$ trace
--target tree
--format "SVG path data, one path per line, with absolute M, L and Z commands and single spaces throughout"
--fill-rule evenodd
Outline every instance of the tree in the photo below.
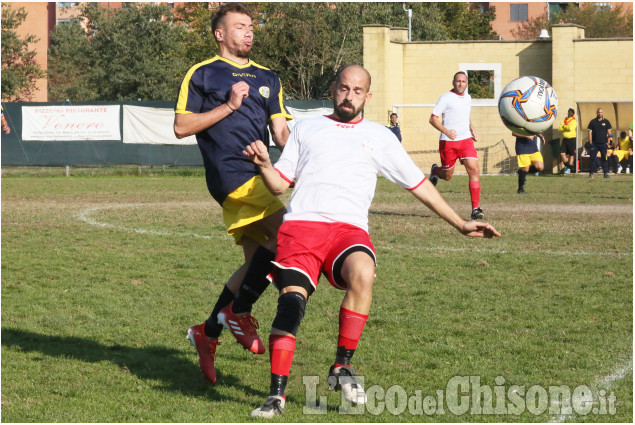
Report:
M 34 35 L 28 35 L 22 39 L 15 30 L 25 21 L 27 14 L 23 8 L 12 9 L 11 5 L 3 2 L 2 7 L 1 32 L 2 41 L 1 50 L 1 60 L 2 78 L 1 85 L 2 99 L 16 101 L 31 100 L 36 89 L 36 83 L 38 79 L 45 77 L 45 73 L 35 60 L 36 52 L 29 49 L 29 45 L 39 41 Z
M 78 101 L 94 100 L 98 99 L 97 88 L 89 82 L 89 77 L 94 61 L 89 39 L 86 34 L 84 29 L 77 21 L 66 24 L 60 25 L 51 34 L 49 52 L 48 73 L 49 85 L 49 101 L 63 101 L 67 99 Z
M 51 60 L 55 63 L 51 74 L 56 84 L 51 90 L 57 99 L 117 101 L 142 99 L 147 100 L 175 99 L 179 84 L 188 66 L 182 50 L 186 29 L 180 25 L 173 25 L 173 12 L 167 5 L 137 4 L 115 10 L 109 10 L 96 4 L 86 3 L 82 8 L 79 18 L 86 22 L 86 31 L 80 31 L 74 26 L 59 28 L 54 37 L 55 42 L 50 49 Z M 85 86 L 80 89 L 69 85 L 58 84 L 63 72 L 78 76 L 80 83 Z M 76 47 L 82 54 L 72 54 Z
M 289 3 L 256 4 L 260 23 L 255 32 L 255 46 L 252 56 L 277 72 L 280 76 L 288 97 L 300 99 L 323 98 L 328 96 L 328 90 L 337 69 L 346 64 L 362 63 L 363 25 L 376 24 L 404 27 L 408 25 L 407 13 L 403 9 L 402 3 L 371 3 L 353 2 L 331 3 Z M 496 36 L 491 29 L 490 21 L 494 18 L 494 10 L 485 13 L 469 10 L 467 3 L 414 3 L 409 6 L 413 9 L 412 40 L 479 39 L 492 39 Z
M 633 14 L 625 11 L 622 5 L 618 5 L 613 9 L 601 7 L 594 3 L 581 3 L 579 7 L 569 4 L 565 11 L 553 14 L 549 20 L 545 14 L 518 25 L 517 29 L 511 31 L 514 37 L 521 40 L 530 39 L 536 39 L 543 28 L 551 32 L 551 26 L 555 24 L 568 23 L 574 23 L 585 27 L 585 36 L 588 38 L 600 38 L 633 37 Z

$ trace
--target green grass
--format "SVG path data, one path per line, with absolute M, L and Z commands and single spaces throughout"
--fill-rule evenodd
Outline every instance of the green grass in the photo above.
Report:
M 194 351 L 185 340 L 185 329 L 206 319 L 226 279 L 240 264 L 240 249 L 224 234 L 220 209 L 207 193 L 201 169 L 144 170 L 132 169 L 87 169 L 64 178 L 64 169 L 2 170 L 2 422 L 250 422 L 249 412 L 266 398 L 269 384 L 268 355 L 256 356 L 241 349 L 227 332 L 223 334 L 217 357 L 218 382 L 211 386 L 201 376 Z M 517 196 L 515 177 L 483 177 L 482 209 L 504 237 L 492 241 L 462 237 L 403 190 L 380 178 L 370 216 L 371 234 L 379 257 L 371 314 L 353 362 L 367 389 L 379 391 L 400 385 L 408 396 L 435 396 L 456 376 L 475 376 L 492 390 L 498 376 L 506 393 L 511 387 L 590 386 L 596 395 L 602 389 L 616 398 L 614 415 L 588 414 L 567 418 L 576 422 L 632 422 L 633 278 L 632 224 L 633 184 L 629 174 L 593 180 L 580 176 L 528 178 L 527 196 Z M 341 293 L 322 280 L 311 300 L 298 335 L 297 348 L 289 384 L 287 412 L 275 422 L 541 422 L 563 419 L 548 410 L 536 415 L 526 409 L 519 415 L 454 414 L 447 409 L 429 416 L 408 409 L 395 416 L 379 402 L 360 415 L 339 414 L 339 394 L 327 390 L 326 375 L 334 356 Z M 456 176 L 449 182 L 439 182 L 439 191 L 461 215 L 468 217 L 470 210 L 466 176 Z M 318 376 L 317 396 L 328 397 L 326 415 L 302 414 L 307 398 L 302 376 Z M 277 293 L 270 288 L 254 308 L 265 342 L 276 310 Z

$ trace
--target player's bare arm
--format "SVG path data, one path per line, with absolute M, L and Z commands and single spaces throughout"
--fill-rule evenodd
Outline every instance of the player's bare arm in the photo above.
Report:
M 259 167 L 263 181 L 272 194 L 277 196 L 283 194 L 290 187 L 290 183 L 283 179 L 280 175 L 274 168 L 269 155 L 267 148 L 263 142 L 258 140 L 249 145 L 243 150 L 243 154 L 246 156 Z
M 465 236 L 490 238 L 495 237 L 500 237 L 501 235 L 494 227 L 487 223 L 475 221 L 465 221 L 450 207 L 430 181 L 427 179 L 419 186 L 410 192 L 431 210 L 454 227 Z
M 471 121 L 471 119 L 469 125 L 470 131 L 471 133 L 474 141 L 478 141 L 479 139 L 478 133 L 476 131 Z
M 276 117 L 270 121 L 270 125 L 269 125 L 272 136 L 273 141 L 277 147 L 281 150 L 283 150 L 290 133 L 287 123 L 286 117 Z
M 433 114 L 432 114 L 430 118 L 429 122 L 433 127 L 439 131 L 444 134 L 452 140 L 454 140 L 455 139 L 457 135 L 456 130 L 452 129 L 448 129 L 443 126 L 441 119 Z
M 242 104 L 243 99 L 249 96 L 249 87 L 246 82 L 240 81 L 232 86 L 230 97 L 226 103 L 220 105 L 214 109 L 203 113 L 175 114 L 174 130 L 175 136 L 179 139 L 196 134 L 212 126 L 231 114 L 239 108 Z

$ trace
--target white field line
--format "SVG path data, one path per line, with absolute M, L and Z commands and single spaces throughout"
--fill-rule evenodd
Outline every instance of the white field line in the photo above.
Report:
M 162 236 L 173 236 L 191 238 L 214 239 L 218 239 L 219 236 L 202 235 L 194 233 L 161 231 L 151 230 L 141 228 L 125 226 L 98 221 L 92 218 L 91 215 L 96 212 L 107 209 L 144 207 L 151 206 L 151 204 L 116 204 L 118 205 L 113 205 L 89 208 L 81 211 L 76 215 L 78 219 L 90 225 L 122 231 L 132 232 L 142 234 L 146 234 Z
M 401 249 L 412 251 L 453 252 L 468 252 L 490 254 L 518 254 L 574 256 L 625 256 L 632 257 L 632 252 L 597 252 L 575 251 L 556 251 L 544 250 L 538 251 L 528 250 L 524 251 L 518 250 L 509 251 L 505 250 L 487 249 L 477 249 L 470 247 L 463 248 L 395 245 L 389 246 L 376 245 L 376 249 L 390 250 Z M 107 209 L 128 208 L 148 207 L 154 204 L 110 204 L 112 205 L 94 207 L 82 210 L 77 215 L 78 219 L 90 225 L 122 231 L 162 236 L 192 238 L 213 239 L 224 239 L 227 237 L 224 233 L 212 235 L 202 235 L 194 233 L 182 232 L 159 231 L 121 225 L 98 221 L 92 218 L 91 215 L 96 212 Z
M 597 380 L 592 386 L 595 391 L 596 392 L 601 389 L 609 391 L 613 384 L 625 378 L 627 374 L 632 373 L 633 369 L 633 359 L 631 358 L 628 362 L 620 367 L 614 372 Z M 574 420 L 577 416 L 575 412 L 570 415 L 566 415 L 562 414 L 553 416 L 550 421 L 552 423 L 562 423 L 568 421 Z

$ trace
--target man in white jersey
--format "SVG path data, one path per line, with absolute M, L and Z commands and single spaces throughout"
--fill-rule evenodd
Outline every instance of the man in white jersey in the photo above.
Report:
M 480 206 L 480 199 L 481 187 L 479 177 L 478 155 L 473 143 L 478 140 L 478 136 L 471 122 L 470 116 L 471 108 L 471 96 L 465 92 L 468 86 L 468 78 L 465 72 L 459 71 L 454 76 L 452 90 L 441 95 L 431 115 L 429 122 L 436 129 L 441 132 L 439 146 L 442 168 L 433 163 L 430 175 L 430 180 L 435 187 L 439 177 L 447 181 L 451 179 L 457 159 L 464 165 L 469 177 L 469 189 L 471 197 L 472 207 L 471 220 L 479 220 L 484 218 L 484 214 Z
M 295 188 L 278 235 L 278 248 L 274 263 L 273 282 L 280 291 L 277 314 L 273 322 L 269 343 L 271 366 L 270 394 L 263 405 L 252 412 L 252 416 L 272 417 L 282 413 L 286 402 L 285 391 L 295 348 L 295 335 L 303 317 L 307 299 L 316 288 L 321 272 L 335 288 L 346 290 L 339 317 L 339 333 L 335 361 L 330 370 L 328 382 L 332 388 L 341 390 L 345 399 L 359 405 L 366 402 L 366 396 L 350 365 L 370 310 L 375 269 L 375 251 L 368 233 L 368 212 L 374 193 L 378 173 L 408 190 L 419 200 L 465 235 L 489 238 L 500 235 L 490 224 L 472 221 L 467 223 L 453 211 L 410 158 L 393 133 L 382 125 L 363 119 L 360 112 L 370 97 L 370 75 L 362 66 L 352 65 L 340 71 L 331 90 L 334 106 L 333 115 L 307 119 L 297 122 L 274 169 L 265 146 L 260 140 L 253 143 L 243 151 L 258 165 L 265 184 L 276 195 L 283 194 L 295 181 Z

